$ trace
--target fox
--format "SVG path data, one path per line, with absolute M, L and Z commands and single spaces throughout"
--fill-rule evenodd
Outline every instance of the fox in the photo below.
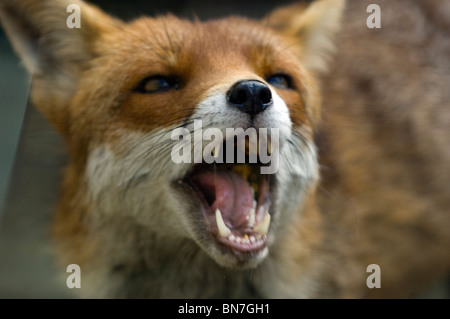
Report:
M 235 16 L 206 20 L 180 18 L 170 14 L 139 18 L 126 22 L 105 12 L 93 4 L 78 0 L 0 0 L 0 21 L 17 54 L 32 77 L 31 101 L 62 137 L 69 155 L 51 228 L 56 257 L 63 271 L 67 265 L 78 264 L 83 274 L 81 288 L 76 289 L 81 298 L 414 298 L 446 279 L 450 269 L 450 120 L 449 104 L 450 64 L 450 4 L 445 1 L 379 0 L 380 26 L 372 29 L 367 22 L 371 1 L 320 0 L 293 3 L 273 10 L 260 19 Z M 199 120 L 205 133 L 210 128 L 223 133 L 228 129 L 256 130 L 258 147 L 251 149 L 251 143 L 221 138 L 209 150 L 205 140 L 184 143 L 190 155 L 203 157 L 201 161 L 173 161 L 173 155 L 179 153 L 180 137 L 195 136 Z M 264 150 L 278 155 L 276 172 L 262 174 L 267 163 L 247 161 L 251 153 L 259 158 Z M 243 163 L 217 161 L 218 155 L 241 149 L 245 155 Z M 68 23 L 73 5 L 79 11 L 79 25 Z M 264 130 L 277 130 L 278 135 L 263 136 Z

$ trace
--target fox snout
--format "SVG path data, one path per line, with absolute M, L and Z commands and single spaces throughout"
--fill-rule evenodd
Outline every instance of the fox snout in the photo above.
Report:
M 227 94 L 227 101 L 230 106 L 250 115 L 252 119 L 261 112 L 265 110 L 273 104 L 272 94 L 270 89 L 267 85 L 260 81 L 254 80 L 242 80 L 244 81 L 239 81 L 233 85 Z

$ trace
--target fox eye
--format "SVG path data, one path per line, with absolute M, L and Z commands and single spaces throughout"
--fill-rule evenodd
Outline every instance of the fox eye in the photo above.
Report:
M 276 74 L 269 76 L 266 80 L 267 82 L 277 88 L 284 89 L 293 89 L 293 83 L 292 79 L 289 75 L 285 74 Z
M 178 78 L 169 76 L 158 75 L 154 75 L 143 79 L 138 85 L 135 90 L 140 93 L 144 94 L 148 94 L 166 91 L 179 88 L 179 82 Z

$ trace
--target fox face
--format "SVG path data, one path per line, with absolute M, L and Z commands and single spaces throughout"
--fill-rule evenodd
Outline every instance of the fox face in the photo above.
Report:
M 79 30 L 66 27 L 67 1 L 28 1 L 19 4 L 6 1 L 0 11 L 4 28 L 12 35 L 12 41 L 33 76 L 32 100 L 65 139 L 70 157 L 63 186 L 63 196 L 55 218 L 54 233 L 62 242 L 64 259 L 94 268 L 103 263 L 111 267 L 139 263 L 141 251 L 155 260 L 154 256 L 179 249 L 182 255 L 206 255 L 203 259 L 228 269 L 246 269 L 259 267 L 288 230 L 293 219 L 301 215 L 306 202 L 312 197 L 319 177 L 317 156 L 313 138 L 320 116 L 320 101 L 314 75 L 323 68 L 329 32 L 337 28 L 343 1 L 319 1 L 309 7 L 295 6 L 289 20 L 280 21 L 279 16 L 286 17 L 286 12 L 276 12 L 261 22 L 235 17 L 205 22 L 183 20 L 170 15 L 153 18 L 148 17 L 125 23 L 109 16 L 87 3 L 70 1 L 80 6 L 82 26 Z M 172 160 L 181 139 L 175 132 L 181 130 L 193 138 L 199 134 L 200 141 L 188 141 L 190 159 L 242 150 L 246 160 L 238 164 L 233 155 L 228 162 L 207 163 L 203 160 L 180 162 Z M 261 144 L 252 151 L 258 160 L 252 163 L 247 160 L 252 152 L 248 142 L 240 143 L 226 138 L 227 129 L 255 130 L 257 142 L 264 141 L 265 151 Z M 208 139 L 201 133 L 212 129 L 222 133 L 213 150 L 206 151 Z M 276 163 L 262 163 L 260 156 L 263 151 L 278 158 L 273 173 L 263 174 L 262 169 Z
M 287 45 L 282 38 L 246 20 L 225 20 L 203 24 L 182 21 L 172 17 L 163 18 L 137 21 L 122 32 L 123 39 L 117 49 L 117 54 L 102 56 L 105 60 L 99 69 L 95 67 L 86 73 L 86 89 L 75 95 L 75 99 L 83 104 L 83 116 L 89 123 L 85 130 L 89 130 L 86 155 L 86 190 L 98 208 L 94 214 L 130 216 L 153 232 L 194 241 L 218 263 L 228 267 L 254 267 L 267 255 L 271 240 L 275 240 L 277 228 L 282 227 L 289 221 L 289 216 L 318 178 L 316 153 L 312 139 L 314 128 L 314 118 L 318 105 L 310 103 L 311 78 L 290 51 L 284 49 Z M 184 128 L 193 136 L 199 132 L 193 123 L 201 120 L 203 132 L 213 127 L 224 133 L 227 128 L 279 129 L 279 168 L 276 174 L 261 174 L 259 164 L 216 163 L 174 163 L 171 159 L 171 152 L 179 141 L 172 138 L 175 129 Z M 112 94 L 108 93 L 110 103 L 99 106 L 98 97 L 106 87 L 94 79 L 94 75 L 117 80 Z M 147 40 L 137 41 L 131 34 L 137 34 Z M 234 24 L 242 26 L 233 33 Z M 205 149 L 202 144 L 198 149 L 203 153 Z

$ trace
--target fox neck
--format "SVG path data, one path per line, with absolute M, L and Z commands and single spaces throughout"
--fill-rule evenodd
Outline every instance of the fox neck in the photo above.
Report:
M 141 297 L 156 298 L 200 298 L 211 297 L 248 298 L 259 297 L 255 287 L 248 279 L 248 272 L 226 269 L 219 266 L 190 239 L 165 237 L 150 232 L 126 219 L 116 218 L 108 221 L 108 227 L 92 227 L 88 230 L 80 225 L 71 229 L 72 233 L 59 234 L 61 241 L 59 248 L 63 260 L 66 264 L 79 263 L 83 275 L 81 296 L 86 297 L 125 298 Z

